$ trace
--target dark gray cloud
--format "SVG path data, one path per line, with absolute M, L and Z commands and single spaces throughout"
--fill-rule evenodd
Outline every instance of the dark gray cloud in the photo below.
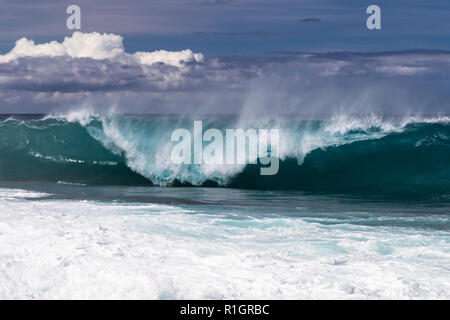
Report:
M 305 23 L 314 22 L 321 22 L 322 20 L 318 18 L 303 18 L 299 19 L 299 22 Z
M 150 52 L 126 53 L 119 36 L 92 34 L 79 34 L 63 42 L 38 45 L 23 39 L 9 54 L 0 55 L 0 111 L 4 113 L 20 113 L 60 111 L 88 105 L 95 109 L 105 110 L 112 106 L 123 112 L 205 112 L 209 113 L 224 112 L 279 113 L 326 114 L 342 111 L 356 113 L 374 112 L 378 113 L 427 112 L 449 113 L 450 51 L 416 51 L 365 53 L 344 52 L 330 53 L 280 53 L 263 56 L 228 56 L 220 58 L 208 58 L 190 51 L 168 52 L 164 51 Z

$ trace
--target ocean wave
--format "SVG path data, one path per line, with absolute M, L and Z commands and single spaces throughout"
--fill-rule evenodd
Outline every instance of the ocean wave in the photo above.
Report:
M 178 165 L 171 162 L 170 154 L 173 144 L 170 139 L 171 133 L 177 128 L 192 128 L 192 117 L 106 115 L 80 111 L 64 115 L 49 115 L 34 119 L 21 119 L 17 117 L 10 117 L 0 122 L 0 180 L 7 181 L 48 181 L 87 184 L 150 185 L 174 186 L 181 185 L 204 186 L 227 186 L 240 188 L 293 189 L 316 192 L 348 192 L 424 194 L 448 194 L 450 190 L 450 118 L 446 116 L 419 117 L 415 116 L 386 118 L 374 115 L 362 116 L 337 116 L 327 120 L 308 121 L 283 118 L 263 120 L 225 119 L 203 120 L 204 128 L 217 128 L 221 130 L 228 128 L 280 128 L 280 139 L 278 147 L 280 155 L 280 168 L 278 174 L 273 176 L 259 176 L 259 165 Z

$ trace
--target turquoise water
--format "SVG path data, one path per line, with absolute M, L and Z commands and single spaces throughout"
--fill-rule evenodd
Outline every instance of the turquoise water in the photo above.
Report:
M 341 117 L 321 121 L 288 119 L 252 120 L 239 118 L 216 120 L 203 120 L 204 128 L 217 128 L 223 132 L 229 128 L 277 128 L 280 132 L 280 139 L 271 147 L 279 150 L 280 168 L 276 175 L 260 176 L 260 164 L 208 165 L 176 165 L 171 159 L 171 152 L 176 143 L 171 141 L 171 133 L 178 128 L 192 130 L 193 117 L 162 117 L 93 115 L 86 113 L 77 113 L 60 117 L 45 116 L 32 118 L 8 117 L 0 122 L 0 181 L 44 181 L 93 185 L 218 186 L 245 189 L 288 190 L 322 193 L 381 195 L 385 197 L 407 199 L 445 197 L 450 193 L 450 123 L 447 117 L 408 117 L 384 118 L 372 116 L 355 118 Z

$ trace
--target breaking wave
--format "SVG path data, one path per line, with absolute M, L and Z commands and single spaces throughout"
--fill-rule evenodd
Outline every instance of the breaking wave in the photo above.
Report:
M 280 169 L 276 176 L 260 176 L 259 165 L 176 165 L 171 162 L 170 155 L 173 144 L 170 140 L 171 134 L 175 128 L 192 128 L 193 120 L 185 117 L 102 115 L 81 112 L 60 116 L 23 117 L 11 116 L 0 121 L 0 181 L 49 181 L 71 184 L 152 185 L 173 186 L 185 185 L 200 186 L 225 186 L 239 188 L 283 189 L 317 192 L 424 195 L 450 195 L 450 119 L 446 117 L 427 118 L 423 117 L 396 118 L 368 117 L 337 117 L 330 120 L 312 121 L 285 119 L 246 122 L 236 119 L 203 120 L 204 128 L 218 128 L 223 131 L 227 128 L 280 128 Z

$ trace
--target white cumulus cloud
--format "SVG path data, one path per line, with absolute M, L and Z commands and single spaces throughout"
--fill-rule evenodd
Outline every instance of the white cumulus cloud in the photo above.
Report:
M 126 53 L 123 44 L 123 36 L 112 34 L 101 34 L 96 32 L 90 33 L 74 32 L 72 36 L 66 37 L 63 42 L 52 41 L 48 43 L 40 44 L 35 44 L 35 42 L 26 38 L 22 38 L 16 41 L 15 47 L 8 53 L 0 56 L 0 63 L 7 63 L 25 57 L 53 57 L 66 56 L 72 58 L 89 58 L 97 60 L 110 59 L 118 60 L 124 62 L 135 62 L 145 65 L 149 65 L 161 63 L 181 68 L 187 63 L 203 61 L 203 55 L 199 53 L 195 53 L 188 49 L 183 51 L 173 52 L 162 50 L 151 52 L 137 52 L 133 54 Z
M 163 63 L 178 67 L 182 67 L 184 63 L 193 62 L 201 62 L 204 60 L 204 56 L 200 53 L 194 53 L 188 49 L 183 51 L 173 52 L 162 50 L 151 52 L 136 52 L 133 56 L 138 59 L 139 63 L 147 65 L 151 65 L 155 63 Z

